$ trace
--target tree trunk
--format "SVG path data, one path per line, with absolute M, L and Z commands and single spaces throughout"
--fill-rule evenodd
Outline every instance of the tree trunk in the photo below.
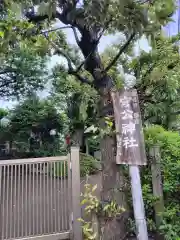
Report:
M 88 138 L 85 138 L 85 150 L 87 155 L 89 155 L 89 147 Z
M 101 152 L 102 174 L 102 195 L 101 193 L 102 202 L 107 203 L 112 201 L 116 201 L 119 206 L 126 207 L 126 202 L 125 195 L 123 192 L 124 181 L 123 174 L 122 170 L 120 166 L 116 164 L 116 147 L 117 149 L 116 140 L 116 136 L 111 136 L 105 135 L 101 140 L 100 149 L 101 147 Z M 125 229 L 125 219 L 122 218 L 122 222 L 116 219 L 112 219 L 109 221 L 105 221 L 101 222 L 101 226 L 103 229 L 103 240 L 117 240 L 121 239 L 124 235 L 126 230 Z M 100 124 L 103 129 L 105 126 L 105 117 L 111 117 L 114 115 L 112 103 L 111 98 L 111 88 L 109 87 L 113 83 L 109 83 L 107 88 L 103 86 L 100 91 L 101 97 L 100 101 L 99 110 L 101 117 L 101 122 Z M 108 81 L 111 81 L 110 77 Z
M 127 207 L 125 205 L 126 202 L 125 195 L 123 192 L 123 174 L 121 169 L 120 166 L 116 165 L 115 148 L 116 148 L 114 139 L 111 137 L 107 136 L 102 139 L 101 143 L 101 147 L 102 169 L 102 201 L 106 203 L 110 201 L 116 201 L 118 205 L 122 206 L 123 208 Z M 122 222 L 115 219 L 111 219 L 111 221 L 103 222 L 102 224 L 104 228 L 103 233 L 103 240 L 112 240 L 121 239 L 124 235 L 126 230 L 125 227 L 125 219 L 122 218 Z
M 83 27 L 80 31 L 82 36 L 80 41 L 79 46 L 86 60 L 85 69 L 92 75 L 94 79 L 94 86 L 100 95 L 99 111 L 100 119 L 100 125 L 103 129 L 105 126 L 105 117 L 114 116 L 112 101 L 111 100 L 111 90 L 113 86 L 113 80 L 108 74 L 104 72 L 104 67 L 99 54 L 97 48 L 92 52 L 97 40 L 96 33 L 91 32 Z M 124 206 L 125 202 L 123 191 L 122 193 L 123 177 L 122 171 L 120 171 L 120 167 L 116 164 L 116 141 L 115 137 L 107 136 L 102 138 L 101 143 L 101 151 L 102 173 L 102 202 L 112 201 L 116 200 L 120 206 Z M 124 234 L 124 226 L 123 222 L 119 222 L 115 220 L 108 222 L 108 224 L 103 224 L 104 233 L 103 236 L 103 240 L 111 240 L 120 239 Z
M 83 141 L 84 129 L 76 129 L 74 133 L 72 135 L 72 145 L 76 146 L 76 145 L 80 147 L 81 148 L 83 144 Z

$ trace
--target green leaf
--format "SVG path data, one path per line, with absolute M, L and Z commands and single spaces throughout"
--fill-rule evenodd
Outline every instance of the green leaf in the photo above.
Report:
M 97 184 L 93 186 L 92 191 L 93 193 L 97 188 Z
M 0 37 L 3 38 L 4 36 L 4 32 L 2 31 L 0 31 Z

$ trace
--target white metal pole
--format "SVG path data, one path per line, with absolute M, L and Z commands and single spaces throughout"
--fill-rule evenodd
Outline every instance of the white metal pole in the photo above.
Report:
M 134 165 L 130 165 L 129 167 L 129 171 L 131 179 L 131 187 L 133 203 L 134 215 L 136 226 L 136 231 L 137 240 L 148 240 L 148 236 L 147 227 L 145 216 L 144 204 L 142 194 L 141 183 L 140 178 L 139 167 Z

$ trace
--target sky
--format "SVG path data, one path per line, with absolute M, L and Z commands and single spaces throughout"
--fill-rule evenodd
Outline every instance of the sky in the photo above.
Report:
M 173 21 L 166 25 L 166 27 L 164 27 L 164 29 L 168 35 L 168 36 L 172 36 L 178 34 L 176 33 L 180 32 L 180 0 L 176 0 L 177 4 L 177 9 L 174 14 L 172 18 L 175 21 Z

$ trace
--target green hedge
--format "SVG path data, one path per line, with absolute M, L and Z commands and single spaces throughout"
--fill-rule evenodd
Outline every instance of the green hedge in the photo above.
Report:
M 89 155 L 82 153 L 80 153 L 80 173 L 81 177 L 85 177 L 84 176 L 93 174 L 97 172 L 98 170 L 98 161 L 93 157 Z M 57 163 L 53 164 L 52 171 L 53 176 L 60 177 L 67 177 L 67 173 L 68 169 L 67 167 L 67 163 L 61 162 L 61 161 L 59 162 L 55 162 Z
M 178 132 L 168 131 L 159 126 L 153 126 L 146 128 L 144 132 L 146 141 L 147 153 L 149 148 L 155 144 L 159 144 L 161 149 L 161 168 L 163 183 L 163 188 L 165 207 L 165 211 L 163 215 L 163 221 L 162 225 L 159 230 L 161 232 L 164 234 L 166 240 L 175 240 L 179 239 L 180 235 L 180 136 Z M 155 226 L 154 219 L 153 204 L 155 200 L 152 194 L 151 177 L 150 164 L 149 167 L 143 168 L 142 173 L 142 181 L 143 195 L 145 203 L 146 214 L 148 218 L 148 225 L 150 230 L 153 230 Z

